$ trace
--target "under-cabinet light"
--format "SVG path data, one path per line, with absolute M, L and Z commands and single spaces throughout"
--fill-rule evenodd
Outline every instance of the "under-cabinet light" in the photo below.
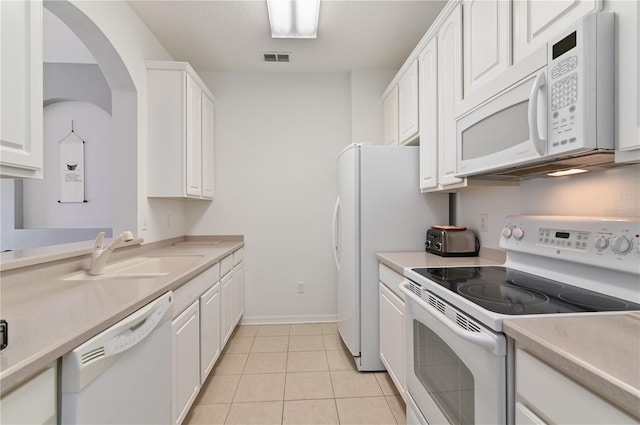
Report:
M 267 0 L 268 12 L 272 36 L 272 38 L 316 38 L 317 34 L 320 0 Z
M 566 170 L 560 171 L 546 174 L 549 176 L 555 177 L 564 176 L 575 174 L 579 174 L 581 173 L 588 172 L 588 170 L 580 169 L 570 169 Z

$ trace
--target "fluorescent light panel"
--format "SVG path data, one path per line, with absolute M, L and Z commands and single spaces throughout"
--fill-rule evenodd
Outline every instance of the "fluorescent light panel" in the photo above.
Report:
M 567 169 L 569 170 L 565 170 L 546 174 L 549 176 L 555 177 L 571 175 L 576 174 L 585 173 L 583 172 L 588 172 L 588 170 L 580 169 Z
M 269 19 L 271 28 L 272 38 L 317 38 L 317 31 L 319 14 L 320 0 L 267 0 Z

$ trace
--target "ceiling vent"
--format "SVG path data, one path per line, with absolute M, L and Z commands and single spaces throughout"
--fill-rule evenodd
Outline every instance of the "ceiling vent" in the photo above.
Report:
M 282 52 L 264 52 L 262 53 L 263 61 L 266 62 L 290 62 L 290 53 Z

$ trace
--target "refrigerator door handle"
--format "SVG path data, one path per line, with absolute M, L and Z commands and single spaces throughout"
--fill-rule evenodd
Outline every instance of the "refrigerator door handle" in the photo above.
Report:
M 341 217 L 340 198 L 338 197 L 334 208 L 333 217 L 333 229 L 332 233 L 333 251 L 334 258 L 338 272 L 340 270 L 341 250 Z

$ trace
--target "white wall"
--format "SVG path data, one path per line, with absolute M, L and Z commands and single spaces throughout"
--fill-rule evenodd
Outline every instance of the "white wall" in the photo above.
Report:
M 216 194 L 213 203 L 187 202 L 187 222 L 192 224 L 187 234 L 245 234 L 245 285 L 246 301 L 244 321 L 334 320 L 336 311 L 336 273 L 331 250 L 331 217 L 336 195 L 336 157 L 350 141 L 350 87 L 348 74 L 244 73 L 199 73 L 216 96 L 216 148 L 215 164 Z M 297 295 L 295 286 L 298 281 L 305 281 L 306 293 Z
M 70 101 L 54 103 L 44 109 L 43 129 L 44 139 L 44 176 L 42 180 L 24 180 L 23 187 L 24 228 L 77 228 L 112 227 L 112 188 L 110 175 L 113 164 L 113 146 L 111 117 L 100 107 L 88 103 Z M 74 139 L 75 135 L 84 141 L 85 175 L 84 175 L 86 203 L 58 203 L 60 196 L 60 154 L 59 141 L 67 137 Z M 74 123 L 74 136 L 70 135 L 72 119 Z
M 556 178 L 541 178 L 523 181 L 518 187 L 507 187 L 475 190 L 458 194 L 457 201 L 456 223 L 473 229 L 480 238 L 483 246 L 498 248 L 500 231 L 505 217 L 512 214 L 526 214 L 625 217 L 640 217 L 640 165 L 633 165 L 597 172 L 593 172 Z M 479 216 L 483 213 L 489 214 L 488 232 L 479 232 L 480 220 Z
M 351 106 L 351 140 L 355 143 L 365 142 L 375 144 L 384 144 L 384 112 L 383 101 L 381 96 L 384 91 L 397 72 L 397 70 L 355 70 L 350 72 Z

